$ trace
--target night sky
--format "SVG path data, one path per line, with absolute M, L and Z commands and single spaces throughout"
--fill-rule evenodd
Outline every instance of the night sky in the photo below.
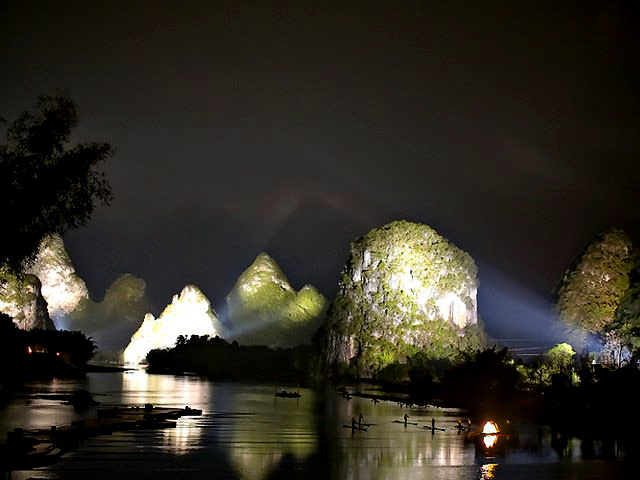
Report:
M 5 1 L 0 3 L 0 116 L 10 119 L 35 104 L 36 95 L 65 88 L 80 107 L 79 139 L 110 141 L 118 151 L 105 167 L 116 198 L 111 207 L 98 210 L 86 227 L 69 233 L 65 239 L 77 269 L 97 300 L 120 273 L 129 272 L 146 279 L 151 299 L 160 311 L 187 282 L 200 286 L 218 311 L 236 279 L 262 249 L 273 255 L 296 288 L 310 282 L 331 298 L 351 240 L 390 220 L 405 219 L 428 224 L 474 257 L 480 269 L 479 310 L 490 333 L 497 337 L 545 336 L 549 329 L 549 294 L 570 262 L 599 231 L 615 225 L 640 242 L 640 10 L 635 2 L 242 2 L 53 2 Z

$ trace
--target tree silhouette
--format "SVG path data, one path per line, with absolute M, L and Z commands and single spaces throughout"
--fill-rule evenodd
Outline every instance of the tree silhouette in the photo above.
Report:
M 98 166 L 113 155 L 113 147 L 108 143 L 92 142 L 71 144 L 70 136 L 78 121 L 76 105 L 65 93 L 58 93 L 52 96 L 39 96 L 35 112 L 24 111 L 13 123 L 6 122 L 6 144 L 0 144 L 0 210 L 3 214 L 0 241 L 0 265 L 17 272 L 34 257 L 41 241 L 45 236 L 56 233 L 61 234 L 86 223 L 98 204 L 108 205 L 112 199 L 110 186 Z

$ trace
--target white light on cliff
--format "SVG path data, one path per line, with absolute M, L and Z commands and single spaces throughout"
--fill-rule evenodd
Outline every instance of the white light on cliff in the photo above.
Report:
M 198 335 L 221 336 L 221 328 L 216 316 L 212 310 L 209 301 L 199 289 L 192 285 L 187 285 L 179 295 L 175 295 L 171 304 L 167 306 L 157 319 L 150 313 L 146 314 L 141 327 L 134 333 L 128 346 L 124 351 L 123 358 L 125 363 L 134 365 L 140 363 L 152 349 L 173 347 L 179 335 L 187 336 Z
M 229 319 L 232 326 L 232 338 L 241 344 L 283 347 L 309 343 L 324 319 L 327 303 L 325 298 L 314 287 L 307 285 L 297 291 L 289 284 L 285 275 L 274 260 L 267 253 L 261 252 L 252 264 L 241 274 L 232 290 L 227 297 Z
M 65 248 L 63 240 L 59 235 L 52 235 L 44 239 L 41 244 L 35 261 L 26 271 L 37 276 L 42 285 L 41 292 L 47 303 L 48 313 L 58 328 L 67 328 L 67 316 L 79 307 L 82 301 L 89 298 L 88 290 L 84 282 L 76 273 L 70 257 Z

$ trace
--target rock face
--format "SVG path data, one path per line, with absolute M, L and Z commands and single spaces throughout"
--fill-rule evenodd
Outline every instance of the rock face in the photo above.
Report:
M 89 293 L 84 281 L 76 273 L 73 264 L 65 248 L 62 238 L 57 234 L 44 239 L 41 244 L 36 259 L 26 272 L 36 276 L 42 284 L 42 294 L 47 301 L 49 315 L 59 329 L 65 327 L 66 317 L 74 311 L 80 303 L 89 298 Z
M 57 234 L 46 238 L 42 241 L 37 255 L 33 263 L 26 269 L 22 281 L 12 274 L 2 274 L 8 281 L 8 289 L 3 295 L 0 291 L 0 301 L 4 306 L 2 310 L 14 317 L 16 323 L 23 328 L 68 328 L 67 324 L 69 315 L 77 309 L 79 305 L 86 301 L 89 296 L 85 283 L 76 273 L 70 258 L 65 249 L 62 238 Z
M 232 290 L 227 297 L 229 319 L 232 326 L 232 338 L 242 344 L 251 345 L 266 345 L 276 347 L 284 347 L 310 343 L 313 336 L 324 320 L 327 305 L 326 298 L 312 286 L 306 285 L 298 292 L 289 284 L 286 276 L 271 257 L 264 252 L 259 254 L 253 263 L 241 274 Z
M 556 307 L 562 320 L 570 327 L 582 329 L 591 333 L 601 333 L 613 323 L 618 308 L 630 284 L 630 274 L 633 264 L 632 252 L 633 246 L 630 238 L 621 230 L 611 229 L 602 233 L 588 245 L 584 252 L 575 261 L 573 267 L 565 272 L 558 290 Z
M 464 327 L 477 324 L 477 270 L 473 259 L 466 253 L 450 243 L 429 226 L 403 221 L 397 221 L 376 229 L 351 244 L 351 256 L 341 274 L 338 293 L 328 320 L 328 360 L 332 363 L 355 363 L 359 371 L 375 371 L 394 361 L 402 361 L 420 349 L 447 349 L 448 342 L 455 343 L 456 336 L 463 335 Z
M 128 343 L 133 333 L 139 326 L 144 316 L 151 308 L 150 302 L 146 296 L 146 283 L 141 279 L 126 273 L 117 278 L 107 290 L 103 299 L 99 302 L 91 299 L 86 285 L 76 272 L 72 261 L 65 248 L 63 240 L 58 234 L 45 238 L 42 242 L 35 260 L 26 271 L 42 281 L 42 295 L 46 301 L 46 310 L 58 329 L 80 330 L 94 340 L 101 352 L 110 351 L 121 353 Z
M 119 276 L 107 290 L 102 301 L 96 302 L 89 299 L 83 299 L 74 311 L 70 312 L 65 318 L 67 328 L 73 330 L 80 330 L 84 332 L 94 340 L 101 351 L 122 352 L 129 342 L 132 335 L 139 326 L 146 313 L 151 309 L 151 304 L 146 295 L 146 284 L 144 280 L 127 273 Z
M 55 326 L 48 314 L 46 301 L 42 295 L 41 290 L 41 283 L 37 277 L 29 274 L 25 274 L 20 277 L 4 272 L 0 272 L 0 312 L 4 313 L 13 318 L 15 324 L 20 328 L 26 330 L 39 329 L 54 330 Z
M 157 319 L 150 313 L 147 313 L 141 326 L 133 335 L 129 344 L 124 351 L 123 357 L 124 363 L 135 365 L 145 359 L 146 355 L 150 350 L 158 348 L 168 348 L 174 346 L 180 335 L 187 337 L 193 335 L 222 336 L 222 327 L 215 313 L 211 308 L 209 301 L 199 288 L 193 285 L 186 285 L 179 295 L 174 295 L 172 303 L 168 305 Z

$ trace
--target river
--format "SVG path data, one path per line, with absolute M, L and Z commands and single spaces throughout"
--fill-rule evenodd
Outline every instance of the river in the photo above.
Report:
M 95 407 L 79 411 L 47 396 L 86 388 L 103 405 L 140 405 L 147 403 L 170 407 L 188 406 L 204 410 L 202 417 L 182 417 L 174 429 L 122 432 L 87 439 L 75 450 L 64 455 L 59 463 L 33 471 L 12 473 L 10 479 L 134 479 L 179 478 L 183 480 L 200 478 L 261 480 L 279 478 L 372 480 L 377 479 L 432 479 L 443 480 L 494 479 L 634 478 L 638 461 L 615 442 L 557 437 L 548 428 L 522 424 L 515 425 L 515 435 L 509 439 L 500 437 L 496 445 L 488 449 L 477 439 L 469 439 L 455 430 L 456 419 L 464 416 L 464 412 L 443 408 L 407 408 L 391 402 L 374 403 L 370 400 L 356 397 L 347 400 L 332 389 L 321 391 L 300 388 L 300 399 L 275 398 L 273 385 L 213 382 L 194 376 L 148 375 L 143 370 L 123 373 L 92 373 L 82 380 L 58 380 L 28 383 L 25 389 L 0 409 L 0 435 L 16 427 L 45 427 L 67 424 L 74 420 L 95 417 Z M 366 432 L 342 427 L 361 414 L 370 426 Z M 432 432 L 422 426 L 431 424 L 432 417 L 443 431 Z M 407 413 L 410 424 L 394 423 Z

